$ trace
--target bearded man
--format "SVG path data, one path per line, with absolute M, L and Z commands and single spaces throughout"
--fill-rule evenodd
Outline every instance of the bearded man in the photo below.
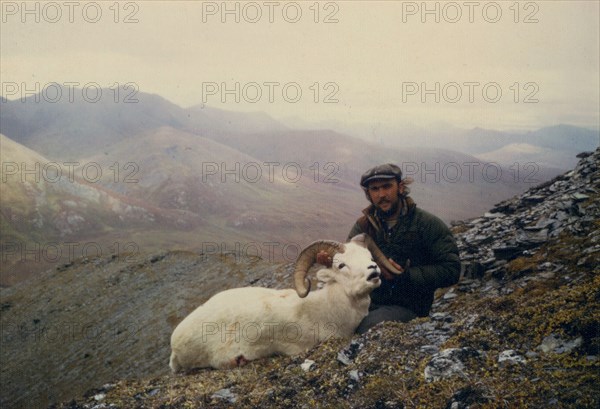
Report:
M 417 207 L 409 195 L 410 191 L 407 185 L 412 181 L 403 179 L 401 169 L 393 164 L 383 164 L 368 170 L 362 175 L 360 183 L 371 205 L 363 210 L 363 214 L 356 222 L 348 235 L 349 239 L 360 233 L 365 233 L 372 237 L 379 247 L 401 274 L 393 274 L 381 266 L 383 284 L 372 292 L 370 310 L 357 329 L 357 333 L 363 333 L 376 324 L 383 321 L 395 321 L 406 322 L 418 317 L 428 316 L 432 305 L 435 289 L 449 286 L 458 282 L 460 273 L 460 262 L 456 241 L 446 224 L 437 217 Z

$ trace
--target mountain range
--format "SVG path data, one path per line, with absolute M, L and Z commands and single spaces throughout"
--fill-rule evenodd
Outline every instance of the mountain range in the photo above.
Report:
M 573 167 L 577 164 L 576 153 L 593 150 L 600 144 L 600 131 L 596 129 L 588 129 L 565 124 L 552 125 L 531 131 L 501 131 L 477 127 L 470 129 L 463 129 L 444 123 L 434 124 L 427 128 L 408 123 L 397 125 L 376 123 L 372 124 L 347 124 L 331 121 L 312 123 L 295 118 L 286 118 L 283 122 L 289 126 L 315 129 L 328 128 L 369 141 L 375 144 L 391 147 L 424 147 L 454 150 L 473 155 L 485 161 L 494 161 L 504 165 L 533 162 L 545 167 L 565 170 Z
M 479 129 L 447 135 L 457 138 L 455 145 L 429 143 L 425 133 L 418 136 L 424 141 L 421 147 L 375 143 L 331 129 L 297 129 L 260 112 L 246 113 L 225 111 L 201 105 L 184 109 L 157 95 L 138 93 L 132 103 L 104 98 L 94 103 L 85 100 L 78 91 L 71 100 L 47 101 L 38 95 L 21 100 L 3 100 L 0 104 L 1 161 L 0 240 L 3 251 L 0 285 L 11 285 L 57 264 L 71 262 L 74 257 L 123 252 L 147 252 L 170 249 L 225 251 L 241 246 L 267 258 L 288 259 L 293 255 L 275 251 L 273 245 L 296 248 L 321 237 L 344 240 L 351 226 L 367 203 L 358 183 L 362 171 L 381 162 L 397 162 L 414 181 L 411 194 L 418 204 L 448 222 L 478 215 L 496 203 L 563 172 L 564 157 L 573 150 L 590 150 L 593 131 L 564 126 L 541 130 L 527 138 Z

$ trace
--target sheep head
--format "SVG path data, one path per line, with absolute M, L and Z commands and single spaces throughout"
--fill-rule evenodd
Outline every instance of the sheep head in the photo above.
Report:
M 295 287 L 298 294 L 302 298 L 307 296 L 311 289 L 310 281 L 307 277 L 308 271 L 316 261 L 316 255 L 321 251 L 326 251 L 333 260 L 333 264 L 330 269 L 326 270 L 319 277 L 326 280 L 336 280 L 335 275 L 342 275 L 351 286 L 365 287 L 366 290 L 371 290 L 379 286 L 381 282 L 379 277 L 380 271 L 377 264 L 381 264 L 394 273 L 401 274 L 398 270 L 394 268 L 369 236 L 365 234 L 361 234 L 352 238 L 350 242 L 346 244 L 333 241 L 327 241 L 323 240 L 314 242 L 305 248 L 299 255 L 296 262 L 294 275 Z M 355 287 L 354 291 L 359 291 Z

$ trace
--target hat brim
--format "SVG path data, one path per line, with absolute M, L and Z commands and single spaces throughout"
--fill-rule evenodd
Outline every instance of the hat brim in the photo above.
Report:
M 372 181 L 376 180 L 387 179 L 394 179 L 397 177 L 394 175 L 387 175 L 381 174 L 379 175 L 374 175 L 367 178 L 363 181 L 361 183 L 362 186 L 367 187 L 367 184 Z

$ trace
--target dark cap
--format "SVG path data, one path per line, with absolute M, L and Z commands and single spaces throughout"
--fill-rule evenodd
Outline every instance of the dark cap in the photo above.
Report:
M 391 179 L 393 178 L 400 181 L 402 177 L 402 173 L 401 169 L 397 166 L 393 164 L 383 164 L 374 167 L 366 171 L 361 177 L 360 185 L 365 188 L 367 188 L 368 183 L 373 180 L 380 179 Z

